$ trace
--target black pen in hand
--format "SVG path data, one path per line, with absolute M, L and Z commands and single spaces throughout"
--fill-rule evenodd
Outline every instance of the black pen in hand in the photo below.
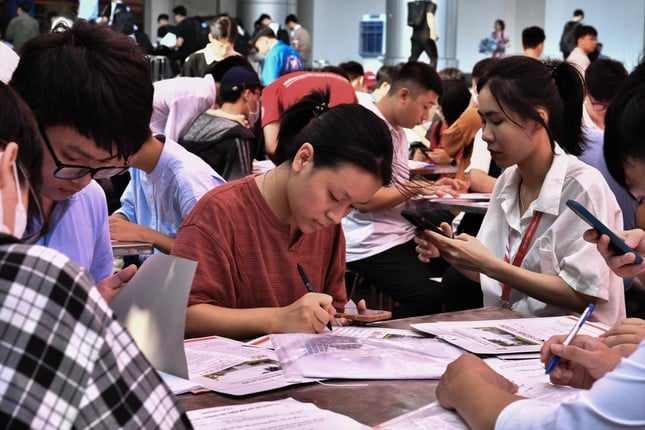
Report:
M 301 278 L 302 279 L 304 284 L 308 291 L 309 292 L 314 293 L 315 291 L 312 284 L 303 267 L 300 263 L 297 263 L 297 268 Z M 331 321 L 327 321 L 327 328 L 332 332 L 332 328 Z

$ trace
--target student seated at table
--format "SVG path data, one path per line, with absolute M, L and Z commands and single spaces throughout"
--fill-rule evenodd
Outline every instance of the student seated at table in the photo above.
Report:
M 358 104 L 343 104 L 329 108 L 329 93 L 313 92 L 286 110 L 281 119 L 276 155 L 277 167 L 261 175 L 246 177 L 217 188 L 204 196 L 183 223 L 171 254 L 199 261 L 187 309 L 186 337 L 218 335 L 234 338 L 247 338 L 268 333 L 303 332 L 322 332 L 335 313 L 333 306 L 342 306 L 346 303 L 345 270 L 345 239 L 339 222 L 356 204 L 366 202 L 382 185 L 390 182 L 392 169 L 392 142 L 386 125 L 372 113 Z M 316 293 L 308 293 L 296 268 L 299 262 L 309 276 Z
M 395 318 L 437 313 L 442 310 L 440 287 L 427 279 L 433 276 L 440 276 L 447 266 L 442 260 L 431 265 L 421 264 L 417 259 L 413 240 L 415 227 L 400 215 L 401 211 L 406 207 L 406 202 L 416 195 L 457 194 L 456 190 L 451 187 L 454 183 L 445 186 L 425 180 L 411 180 L 408 165 L 408 142 L 404 128 L 411 128 L 426 121 L 432 108 L 437 105 L 438 98 L 442 93 L 441 78 L 429 64 L 411 61 L 401 66 L 393 79 L 392 85 L 386 96 L 371 105 L 370 109 L 387 123 L 394 145 L 393 163 L 394 177 L 393 184 L 384 186 L 368 201 L 358 204 L 342 222 L 347 241 L 347 254 L 348 268 L 362 276 L 379 290 L 387 294 L 400 305 L 392 310 Z
M 93 283 L 88 273 L 54 249 L 19 243 L 27 222 L 28 213 L 39 218 L 43 216 L 37 201 L 37 188 L 41 182 L 42 144 L 34 116 L 24 102 L 9 87 L 0 83 L 0 283 L 0 422 L 7 428 L 192 428 L 180 405 L 139 350 L 128 333 L 115 318 Z
M 595 319 L 613 325 L 626 317 L 622 282 L 603 262 L 601 257 L 582 237 L 587 224 L 565 205 L 568 199 L 576 200 L 586 207 L 611 229 L 618 229 L 622 224 L 622 216 L 615 198 L 601 174 L 572 155 L 580 153 L 581 115 L 583 92 L 582 79 L 574 67 L 567 63 L 549 64 L 526 57 L 515 56 L 502 59 L 478 82 L 479 111 L 483 121 L 483 137 L 496 164 L 506 169 L 497 181 L 484 219 L 477 238 L 462 233 L 453 240 L 426 230 L 422 237 L 417 238 L 419 257 L 423 262 L 440 255 L 469 278 L 481 284 L 484 306 L 502 306 L 537 316 L 558 315 L 580 312 L 591 302 L 596 303 Z M 446 233 L 451 233 L 450 226 L 444 223 L 442 227 Z
M 641 203 L 645 196 L 645 181 L 642 174 L 645 167 L 645 123 L 643 119 L 645 115 L 645 61 L 635 69 L 623 83 L 609 105 L 605 117 L 605 130 L 603 150 L 608 171 L 620 186 L 625 187 L 634 198 Z M 596 244 L 598 250 L 610 268 L 618 275 L 625 278 L 634 278 L 633 288 L 641 288 L 645 283 L 645 263 L 633 264 L 635 256 L 631 253 L 621 254 L 609 246 L 609 238 L 605 235 L 599 236 L 597 231 L 592 229 L 585 232 L 584 239 Z M 618 349 L 621 354 L 629 353 L 640 341 L 645 340 L 645 320 L 638 318 L 629 318 L 603 335 L 607 344 Z M 614 231 L 620 237 L 641 256 L 645 256 L 645 232 L 641 228 L 622 232 Z

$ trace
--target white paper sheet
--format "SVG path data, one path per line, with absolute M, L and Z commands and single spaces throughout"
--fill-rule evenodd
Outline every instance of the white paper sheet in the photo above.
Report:
M 164 382 L 170 389 L 175 395 L 181 394 L 195 390 L 201 388 L 201 385 L 195 382 L 182 378 L 157 370 L 157 372 L 161 378 Z
M 544 365 L 538 360 L 533 359 L 512 361 L 495 358 L 490 358 L 485 360 L 488 365 L 501 374 L 518 385 L 518 394 L 525 397 L 552 403 L 559 403 L 574 398 L 581 390 L 569 387 L 551 385 L 548 376 L 544 374 Z M 444 409 L 436 401 L 423 407 L 400 416 L 374 427 L 375 430 L 400 430 L 433 429 L 468 429 L 467 425 L 455 411 Z
M 341 378 L 352 379 L 439 379 L 449 363 L 464 352 L 461 350 L 435 339 L 421 338 L 377 339 L 350 337 L 326 334 L 280 334 L 270 336 L 281 364 L 286 374 L 290 377 Z
M 278 361 L 274 351 L 262 348 L 253 348 L 245 345 L 241 342 L 221 337 L 214 336 L 206 338 L 187 340 L 184 344 L 189 369 L 190 379 L 204 387 L 217 392 L 238 396 L 271 390 L 294 384 L 312 382 L 318 379 L 294 378 L 287 378 Z
M 313 403 L 301 403 L 288 397 L 288 399 L 269 402 L 260 402 L 241 405 L 216 407 L 191 411 L 187 412 L 188 417 L 196 430 L 263 430 L 270 429 L 293 430 L 327 430 L 332 429 L 355 430 L 369 430 L 370 428 L 346 416 L 326 410 L 317 408 Z
M 433 334 L 440 338 L 475 354 L 488 354 L 492 355 L 505 354 L 539 352 L 542 345 L 549 337 L 558 334 L 567 334 L 576 323 L 578 318 L 574 316 L 560 316 L 558 317 L 526 318 L 499 320 L 447 322 L 412 324 L 411 327 L 422 332 Z M 581 334 L 598 336 L 608 328 L 605 324 L 587 322 L 580 331 Z

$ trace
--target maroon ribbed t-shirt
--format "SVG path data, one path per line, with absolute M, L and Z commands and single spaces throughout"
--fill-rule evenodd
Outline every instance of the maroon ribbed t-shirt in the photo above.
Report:
M 286 306 L 308 293 L 297 270 L 297 263 L 302 264 L 310 278 L 316 292 L 323 292 L 332 296 L 336 306 L 343 306 L 347 299 L 344 279 L 345 265 L 345 239 L 340 225 L 334 225 L 310 234 L 303 234 L 295 244 L 289 247 L 290 226 L 276 218 L 257 188 L 253 175 L 218 187 L 202 197 L 182 224 L 172 250 L 172 254 L 199 262 L 193 282 L 188 306 L 204 303 L 231 308 L 273 307 Z

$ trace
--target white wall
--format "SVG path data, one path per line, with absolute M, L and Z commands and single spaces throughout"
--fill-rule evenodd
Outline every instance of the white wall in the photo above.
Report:
M 457 2 L 457 27 L 456 54 L 459 69 L 469 72 L 474 64 L 485 56 L 477 52 L 479 40 L 491 32 L 495 19 L 500 18 L 504 20 L 511 37 L 510 53 L 521 53 L 521 30 L 534 24 L 543 27 L 547 36 L 544 56 L 561 58 L 558 44 L 563 25 L 569 20 L 574 9 L 580 8 L 585 11 L 585 23 L 595 26 L 599 33 L 599 39 L 604 45 L 604 54 L 623 62 L 630 71 L 642 55 L 645 42 L 645 0 L 460 0 L 435 0 L 441 10 L 446 8 L 446 2 Z M 359 55 L 359 23 L 363 15 L 386 13 L 386 0 L 295 0 L 301 21 L 312 33 L 313 49 L 313 60 L 324 59 L 333 64 L 349 60 L 362 61 L 367 70 L 376 70 L 380 65 L 380 60 L 372 59 L 363 61 Z M 212 11 L 218 3 L 221 11 L 236 14 L 245 1 L 241 0 L 187 0 L 183 2 L 177 0 L 162 2 L 167 5 L 184 3 L 194 11 Z M 405 26 L 397 30 L 403 33 L 400 50 L 409 52 L 410 27 Z M 438 24 L 440 68 L 442 67 L 442 46 L 449 32 Z M 248 5 L 263 2 L 259 0 L 245 0 Z M 157 0 L 146 0 L 147 9 Z M 155 13 L 147 18 L 156 21 Z M 423 53 L 419 60 L 428 60 Z M 285 17 L 275 17 L 281 23 Z M 156 22 L 150 26 L 156 32 Z M 278 0 L 265 0 L 270 3 Z M 408 0 L 397 0 L 404 3 Z

